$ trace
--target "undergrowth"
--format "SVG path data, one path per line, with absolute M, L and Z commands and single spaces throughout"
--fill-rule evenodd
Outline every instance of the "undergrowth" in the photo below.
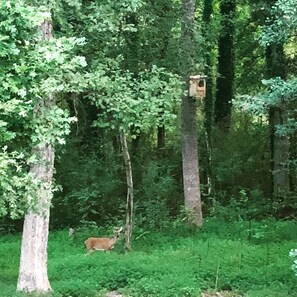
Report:
M 201 292 L 210 291 L 231 291 L 239 295 L 249 297 L 296 297 L 297 281 L 291 268 L 292 262 L 288 254 L 291 249 L 296 247 L 297 230 L 295 222 L 278 222 L 274 221 L 252 222 L 222 222 L 215 220 L 205 221 L 204 227 L 199 230 L 188 228 L 181 225 L 157 231 L 148 231 L 136 229 L 134 233 L 133 252 L 125 253 L 122 247 L 122 242 L 118 242 L 114 250 L 109 253 L 100 252 L 94 253 L 86 257 L 82 235 L 73 240 L 69 239 L 67 231 L 55 231 L 50 234 L 48 268 L 50 281 L 54 292 L 52 297 L 95 297 L 103 296 L 104 292 L 116 290 L 127 296 L 138 296 L 144 297 L 153 296 L 168 297 L 191 296 L 199 297 Z M 20 296 L 15 293 L 18 273 L 20 246 L 20 235 L 7 235 L 0 238 L 0 296 L 7 297 Z

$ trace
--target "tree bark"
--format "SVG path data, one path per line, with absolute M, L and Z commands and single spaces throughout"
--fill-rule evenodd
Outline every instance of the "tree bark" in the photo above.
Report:
M 289 159 L 289 139 L 287 135 L 279 136 L 281 135 L 274 135 L 274 157 L 273 159 L 274 163 L 273 178 L 274 176 L 273 183 L 273 189 L 274 197 L 284 197 L 289 193 L 290 189 L 289 167 L 288 163 Z M 286 117 L 286 111 L 282 111 L 282 109 L 277 110 L 279 111 L 274 111 L 274 117 L 273 122 L 277 125 L 283 123 L 283 118 Z
M 289 151 L 290 145 L 288 136 L 284 135 L 278 135 L 276 132 L 276 127 L 285 123 L 287 118 L 287 112 L 285 103 L 282 101 L 278 107 L 271 107 L 269 111 L 270 138 L 271 156 L 271 187 L 272 197 L 283 197 L 290 192 L 290 178 L 288 164 L 290 152 Z M 279 44 L 272 44 L 266 48 L 266 54 L 267 74 L 268 78 L 279 77 L 286 80 L 285 57 L 283 45 Z
M 122 152 L 124 160 L 125 166 L 126 175 L 127 187 L 127 193 L 126 214 L 125 239 L 125 248 L 129 250 L 131 250 L 131 244 L 133 221 L 133 206 L 134 194 L 133 181 L 132 168 L 130 156 L 129 152 L 126 138 L 125 131 L 121 129 L 120 132 L 120 139 L 122 148 Z
M 51 287 L 48 279 L 47 266 L 47 251 L 49 227 L 50 205 L 52 197 L 52 192 L 51 188 L 53 176 L 55 152 L 53 145 L 46 143 L 38 143 L 32 150 L 38 161 L 30 166 L 30 172 L 38 183 L 38 189 L 36 192 L 36 205 L 33 205 L 30 211 L 25 216 L 22 239 L 20 265 L 17 287 L 17 291 L 32 292 L 44 292 L 51 291 Z M 34 118 L 40 118 L 55 105 L 54 96 L 50 95 L 48 98 L 39 100 L 34 109 Z M 51 22 L 47 20 L 41 26 L 44 40 L 49 40 L 52 36 L 52 26 Z
M 206 95 L 204 99 L 204 110 L 205 118 L 204 122 L 205 132 L 205 137 L 207 157 L 207 165 L 206 169 L 208 190 L 208 195 L 211 195 L 214 191 L 214 182 L 212 168 L 212 136 L 214 120 L 214 85 L 214 65 L 213 58 L 214 54 L 213 49 L 213 43 L 211 39 L 212 29 L 213 31 L 212 21 L 211 17 L 213 13 L 213 0 L 204 0 L 203 19 L 204 24 L 204 28 L 203 35 L 206 41 L 207 46 L 205 56 L 206 68 L 205 73 L 207 77 L 207 90 Z
M 201 226 L 203 222 L 202 214 L 199 171 L 198 150 L 196 124 L 196 103 L 194 98 L 189 97 L 188 91 L 189 87 L 189 78 L 191 74 L 194 74 L 195 68 L 195 46 L 195 0 L 182 0 L 182 7 L 181 40 L 181 53 L 182 57 L 181 72 L 185 88 L 182 98 L 181 113 L 182 137 L 182 151 L 183 173 L 184 192 L 185 202 L 185 208 L 187 215 L 188 222 L 197 226 Z
M 270 140 L 271 138 L 271 160 L 272 186 L 272 196 L 276 198 L 277 197 L 284 197 L 289 193 L 290 189 L 290 172 L 288 163 L 290 154 L 289 151 L 290 145 L 288 136 L 284 135 L 277 135 L 275 127 L 284 123 L 286 116 L 286 111 L 281 108 L 270 108 L 269 115 L 270 131 L 271 135 Z

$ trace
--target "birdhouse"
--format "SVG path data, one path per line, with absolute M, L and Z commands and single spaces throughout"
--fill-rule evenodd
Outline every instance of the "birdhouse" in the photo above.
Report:
M 204 98 L 206 95 L 206 76 L 202 75 L 197 75 L 193 76 L 190 76 L 189 87 L 189 96 L 192 97 L 200 99 Z

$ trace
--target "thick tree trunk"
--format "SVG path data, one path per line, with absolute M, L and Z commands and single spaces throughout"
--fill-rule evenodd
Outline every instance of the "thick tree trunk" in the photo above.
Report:
M 49 211 L 51 196 L 51 184 L 53 168 L 54 151 L 51 147 L 45 147 L 40 147 L 40 151 L 37 153 L 41 164 L 32 166 L 30 171 L 40 182 L 40 189 L 37 193 L 37 197 L 38 201 L 36 206 L 34 206 L 35 210 L 30 212 L 25 216 L 22 240 L 20 265 L 18 282 L 17 286 L 17 290 L 27 292 L 35 292 L 33 291 L 43 292 L 50 291 L 51 289 L 48 278 L 47 271 L 47 248 L 49 224 Z
M 33 148 L 32 152 L 36 156 L 38 161 L 30 166 L 30 172 L 38 183 L 38 189 L 36 192 L 36 204 L 31 207 L 31 211 L 25 215 L 22 240 L 20 264 L 19 275 L 18 279 L 17 290 L 27 292 L 46 292 L 51 290 L 47 272 L 47 250 L 49 226 L 50 205 L 52 196 L 52 192 L 51 188 L 53 175 L 55 151 L 52 145 L 45 143 L 40 143 Z M 40 99 L 34 110 L 34 116 L 39 119 L 54 106 L 55 102 L 53 95 L 46 99 Z M 52 25 L 50 21 L 45 21 L 41 27 L 43 34 L 43 39 L 49 40 L 52 36 Z
M 279 135 L 276 132 L 276 126 L 286 123 L 287 114 L 285 103 L 282 101 L 278 107 L 271 107 L 269 111 L 270 138 L 271 156 L 271 187 L 272 197 L 283 197 L 290 192 L 290 178 L 288 165 L 289 157 L 289 147 L 290 149 L 289 138 L 285 135 Z M 279 44 L 273 44 L 267 47 L 266 52 L 267 74 L 268 78 L 277 77 L 286 78 L 285 59 L 283 45 Z
M 126 214 L 125 239 L 125 248 L 129 250 L 131 250 L 132 227 L 133 221 L 133 204 L 134 196 L 133 191 L 134 193 L 133 183 L 132 166 L 126 138 L 125 131 L 121 129 L 120 132 L 120 139 L 122 148 L 122 152 L 124 160 L 125 166 L 127 185 L 127 193 Z
M 222 18 L 221 25 L 221 31 L 218 44 L 218 68 L 219 76 L 217 80 L 217 89 L 215 105 L 215 121 L 218 126 L 224 130 L 228 130 L 230 126 L 231 122 L 231 113 L 232 103 L 234 88 L 234 78 L 235 74 L 234 63 L 234 44 L 233 46 L 234 38 L 234 25 L 235 13 L 236 7 L 235 0 L 221 0 L 220 10 Z
M 192 98 L 187 97 L 183 98 L 182 107 L 182 116 L 183 120 L 182 129 L 182 150 L 183 172 L 184 195 L 185 197 L 185 208 L 188 215 L 188 219 L 189 223 L 201 226 L 203 221 L 202 215 L 201 198 L 200 187 L 199 168 L 198 155 L 197 136 L 196 126 L 195 128 L 196 120 L 196 106 L 191 102 Z
M 197 135 L 196 126 L 196 101 L 188 95 L 189 77 L 194 72 L 195 66 L 195 14 L 195 0 L 182 0 L 182 20 L 181 53 L 182 57 L 181 72 L 186 89 L 182 98 L 181 112 L 182 130 L 182 150 L 183 172 L 184 193 L 185 201 L 185 208 L 188 215 L 188 222 L 197 226 L 201 226 L 203 222 L 202 214 L 199 171 Z
M 52 196 L 52 192 L 51 188 L 53 173 L 55 152 L 53 146 L 42 144 L 35 147 L 33 151 L 39 160 L 38 163 L 31 166 L 30 171 L 32 174 L 40 184 L 38 185 L 39 189 L 36 194 L 37 196 L 37 204 L 33 206 L 33 210 L 26 214 L 24 222 L 22 241 L 21 252 L 20 266 L 17 290 L 28 292 L 38 291 L 45 292 L 51 290 L 47 273 L 47 250 L 49 223 L 50 203 Z

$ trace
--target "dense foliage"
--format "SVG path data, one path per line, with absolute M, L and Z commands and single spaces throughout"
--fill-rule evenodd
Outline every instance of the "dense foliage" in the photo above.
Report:
M 36 28 L 49 15 L 43 7 L 38 11 L 34 7 L 26 6 L 21 1 L 1 2 L 1 17 L 0 30 L 3 47 L 1 49 L 1 80 L 2 86 L 1 91 L 1 108 L 3 116 L 1 120 L 2 134 L 1 140 L 2 150 L 0 158 L 2 174 L 1 179 L 1 210 L 2 215 L 9 213 L 13 218 L 17 218 L 31 205 L 34 198 L 34 180 L 26 172 L 28 165 L 36 161 L 35 156 L 31 155 L 30 148 L 41 140 L 47 143 L 66 143 L 64 138 L 70 131 L 70 124 L 74 119 L 69 117 L 67 110 L 57 106 L 50 114 L 44 114 L 37 119 L 33 115 L 33 109 L 38 99 L 52 92 L 63 91 L 70 89 L 77 90 L 78 86 L 73 87 L 72 77 L 77 69 L 86 65 L 84 57 L 72 55 L 73 48 L 81 44 L 83 40 L 72 38 L 62 38 L 40 44 L 41 35 Z
M 73 126 L 65 147 L 57 148 L 61 156 L 56 162 L 56 181 L 62 191 L 55 194 L 52 222 L 55 226 L 78 225 L 81 220 L 94 220 L 101 223 L 115 216 L 122 220 L 121 211 L 125 194 L 123 171 L 119 151 L 118 128 L 125 128 L 131 137 L 130 141 L 136 188 L 137 212 L 141 221 L 148 215 L 146 209 L 162 208 L 158 212 L 161 220 L 168 215 L 177 215 L 182 201 L 181 173 L 179 151 L 180 130 L 178 126 L 180 87 L 178 83 L 178 40 L 179 36 L 178 3 L 174 1 L 162 1 L 156 6 L 146 1 L 122 1 L 114 5 L 107 1 L 98 5 L 94 1 L 87 5 L 82 1 L 57 1 L 51 8 L 55 29 L 55 40 L 42 45 L 38 44 L 38 33 L 37 26 L 46 14 L 46 8 L 29 6 L 20 1 L 1 3 L 1 66 L 1 167 L 2 215 L 10 214 L 14 218 L 23 213 L 30 195 L 31 178 L 26 174 L 26 168 L 32 160 L 29 149 L 43 131 L 36 131 L 36 124 L 31 116 L 35 98 L 55 91 L 60 103 L 53 115 L 45 115 L 48 120 L 55 121 L 55 127 L 46 133 L 47 141 L 65 143 L 64 135 L 70 132 L 69 125 L 74 116 L 79 120 Z M 240 204 L 242 190 L 249 202 L 271 196 L 269 175 L 270 165 L 269 128 L 266 118 L 269 108 L 285 104 L 286 116 L 282 124 L 276 127 L 276 133 L 289 137 L 291 142 L 290 157 L 287 161 L 290 172 L 291 190 L 294 191 L 296 182 L 296 152 L 294 145 L 296 138 L 296 116 L 295 112 L 296 84 L 294 64 L 295 58 L 294 34 L 296 14 L 293 1 L 276 1 L 268 14 L 270 19 L 266 24 L 258 15 L 258 7 L 252 3 L 238 2 L 235 35 L 239 42 L 235 50 L 237 59 L 235 83 L 239 91 L 250 93 L 234 100 L 232 123 L 227 135 L 213 127 L 210 144 L 204 137 L 203 114 L 197 118 L 201 127 L 199 131 L 200 167 L 201 181 L 205 188 L 205 212 L 212 213 L 213 203 L 227 205 L 230 201 L 230 195 Z M 285 45 L 290 80 L 284 81 L 276 78 L 260 82 L 255 77 L 265 77 L 263 66 L 265 56 L 263 47 L 271 43 L 281 43 Z M 207 49 L 212 49 L 211 64 L 216 57 L 216 42 L 219 30 L 220 11 L 213 6 L 213 23 L 198 38 L 207 38 Z M 295 206 L 290 196 L 272 202 L 270 211 L 265 214 L 284 215 L 278 206 L 293 210 Z M 240 39 L 249 21 L 248 39 Z M 209 191 L 209 177 L 213 182 L 212 197 L 206 195 Z M 162 129 L 166 131 L 165 142 L 160 137 Z M 253 68 L 249 66 L 251 59 L 257 59 Z M 261 30 L 264 23 L 263 31 L 257 37 L 253 32 Z M 260 87 L 267 90 L 255 96 Z M 196 17 L 200 18 L 203 11 L 198 9 Z M 253 52 L 247 53 L 250 46 L 256 47 Z M 204 15 L 206 24 L 210 24 L 209 18 Z M 248 65 L 253 77 L 247 73 Z M 86 68 L 83 73 L 77 66 Z M 207 123 L 212 123 L 211 118 L 206 118 Z M 212 3 L 205 3 L 207 10 Z M 258 38 L 263 46 L 255 43 Z M 208 109 L 206 115 L 213 114 Z M 67 115 L 69 109 L 72 119 Z M 262 207 L 260 202 L 255 208 Z
M 297 181 L 297 101 L 296 56 L 297 0 L 200 0 L 196 1 L 194 34 L 196 49 L 183 44 L 181 2 L 177 0 L 73 0 L 54 0 L 42 2 L 26 0 L 0 1 L 0 232 L 5 234 L 20 231 L 24 214 L 34 207 L 38 182 L 28 173 L 30 166 L 38 162 L 31 149 L 40 141 L 55 146 L 56 158 L 50 226 L 53 231 L 50 249 L 49 273 L 58 296 L 87 296 L 101 290 L 121 289 L 136 296 L 194 296 L 207 289 L 236 291 L 251 296 L 293 296 L 294 282 L 290 265 L 296 271 L 296 247 L 292 242 L 296 236 L 293 222 L 278 222 L 273 220 L 295 220 L 297 207 L 296 193 Z M 183 73 L 207 73 L 207 91 L 205 101 L 190 98 L 197 111 L 199 168 L 204 217 L 213 218 L 200 233 L 193 232 L 184 238 L 181 232 L 190 232 L 181 222 L 185 222 L 182 164 L 181 98 L 184 94 Z M 106 228 L 124 225 L 127 189 L 124 164 L 121 154 L 119 131 L 125 131 L 132 163 L 135 201 L 135 252 L 128 254 L 97 254 L 85 260 L 81 244 L 92 226 Z M 11 266 L 1 256 L 0 269 L 5 271 L 5 290 L 11 294 L 16 278 L 17 260 L 14 256 L 19 245 L 17 236 L 8 235 L 0 242 L 0 254 L 8 253 L 14 262 Z M 50 93 L 56 97 L 56 107 L 38 117 L 34 117 L 34 107 L 40 98 L 47 98 Z M 54 39 L 42 41 L 39 25 L 46 19 L 51 19 L 54 27 Z M 63 228 L 75 227 L 82 231 L 74 243 L 69 241 Z M 79 279 L 73 281 L 75 270 L 83 271 Z M 225 231 L 234 222 L 234 230 Z M 191 65 L 191 70 L 185 69 L 185 65 Z M 98 270 L 98 261 L 104 269 Z M 61 270 L 65 280 L 60 280 Z M 108 270 L 112 261 L 114 267 Z

